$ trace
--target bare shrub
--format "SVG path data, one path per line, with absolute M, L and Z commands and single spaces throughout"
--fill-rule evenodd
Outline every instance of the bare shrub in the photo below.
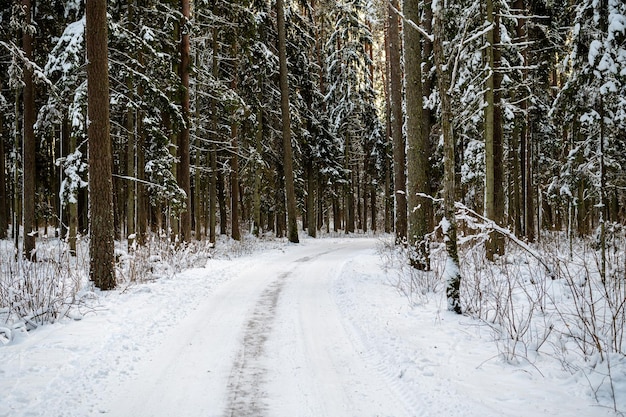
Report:
M 47 323 L 53 323 L 67 316 L 77 303 L 77 298 L 81 291 L 85 274 L 76 259 L 70 260 L 66 245 L 59 241 L 50 242 L 45 240 L 38 247 L 38 262 L 32 262 L 14 254 L 0 261 L 0 319 L 1 333 L 0 340 L 4 343 L 9 343 L 17 332 L 31 330 Z
M 431 245 L 430 271 L 419 270 L 412 266 L 411 260 L 415 258 L 414 249 L 404 245 L 396 245 L 392 239 L 379 239 L 378 252 L 380 256 L 387 274 L 390 284 L 396 287 L 398 291 L 408 299 L 411 304 L 424 303 L 427 299 L 428 295 L 438 293 L 443 287 L 443 282 L 442 278 L 445 262 L 445 254 L 444 248 L 436 243 Z
M 623 227 L 613 224 L 606 224 L 606 241 L 590 238 L 576 238 L 570 234 L 555 232 L 543 233 L 540 242 L 532 246 L 520 240 L 508 231 L 461 205 L 457 205 L 457 220 L 462 225 L 459 237 L 460 266 L 462 275 L 461 300 L 464 313 L 477 319 L 490 328 L 502 358 L 511 362 L 525 361 L 534 366 L 536 356 L 542 354 L 554 357 L 561 361 L 563 368 L 573 373 L 581 373 L 589 382 L 590 389 L 601 404 L 611 401 L 611 408 L 618 412 L 620 404 L 624 407 L 624 393 L 616 388 L 616 381 L 623 385 L 626 372 L 626 234 Z M 390 282 L 413 303 L 429 291 L 441 291 L 441 275 L 436 272 L 424 279 L 410 265 L 410 253 L 390 240 L 382 242 L 380 252 L 386 268 L 396 274 L 389 274 Z M 492 231 L 507 237 L 506 255 L 489 262 L 485 258 L 484 243 Z M 439 243 L 432 243 L 432 260 L 437 260 Z
M 205 267 L 209 259 L 232 259 L 256 252 L 261 246 L 266 248 L 272 239 L 259 239 L 247 233 L 238 241 L 222 236 L 215 245 L 205 240 L 186 243 L 173 240 L 166 234 L 152 234 L 144 245 L 131 244 L 130 248 L 126 243 L 118 243 L 116 249 L 118 283 L 123 285 L 148 282 L 164 278 L 174 278 L 176 274 L 190 268 L 200 268 Z M 277 245 L 283 240 L 276 240 Z

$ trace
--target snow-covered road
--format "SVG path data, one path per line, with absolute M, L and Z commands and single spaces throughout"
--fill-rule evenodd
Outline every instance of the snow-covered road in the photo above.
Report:
M 252 417 L 333 416 L 409 416 L 400 401 L 375 370 L 367 367 L 361 357 L 362 349 L 346 332 L 345 321 L 332 297 L 332 284 L 345 264 L 374 244 L 372 240 L 357 239 L 332 245 L 309 245 L 293 248 L 281 257 L 270 256 L 244 268 L 232 279 L 203 300 L 196 310 L 168 335 L 168 340 L 144 358 L 135 376 L 110 392 L 109 404 L 103 404 L 103 410 L 114 416 L 216 416 Z
M 446 312 L 444 295 L 431 295 L 419 305 L 411 306 L 393 285 L 395 272 L 384 271 L 377 250 L 379 238 L 342 238 L 334 239 L 304 239 L 300 245 L 269 244 L 263 251 L 231 260 L 209 259 L 204 266 L 151 282 L 103 293 L 84 310 L 82 321 L 65 320 L 21 335 L 0 350 L 0 417 L 306 417 L 571 417 L 612 416 L 611 409 L 595 405 L 586 377 L 565 372 L 560 361 L 547 355 L 528 357 L 534 362 L 513 364 L 501 361 L 488 329 L 472 319 Z

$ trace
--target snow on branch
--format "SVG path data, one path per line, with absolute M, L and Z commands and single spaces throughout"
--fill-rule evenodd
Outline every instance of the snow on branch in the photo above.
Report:
M 489 32 L 495 27 L 495 23 L 491 23 L 481 30 L 468 38 L 464 40 L 462 44 L 465 45 L 481 37 Z
M 550 277 L 555 277 L 551 267 L 544 261 L 543 256 L 532 248 L 525 242 L 516 237 L 511 231 L 496 224 L 496 222 L 484 216 L 479 214 L 462 203 L 456 201 L 455 206 L 457 210 L 470 214 L 475 218 L 473 218 L 467 215 L 468 214 L 462 215 L 457 214 L 457 219 L 463 219 L 472 221 L 473 223 L 476 218 L 483 221 L 481 228 L 497 232 L 506 237 L 523 249 L 537 260 L 540 264 L 544 266 Z
M 112 178 L 113 177 L 134 182 L 143 184 L 163 190 L 166 190 L 167 188 L 166 186 L 153 182 L 148 181 L 139 179 L 139 178 L 123 175 L 116 174 L 112 174 Z
M 431 42 L 433 42 L 435 38 L 421 27 L 411 20 L 406 18 L 399 10 L 394 7 L 392 3 L 388 0 L 388 4 L 389 6 L 393 11 L 395 13 L 405 22 L 411 27 L 418 31 L 421 34 Z
M 462 203 L 458 202 L 455 202 L 455 207 L 458 211 L 455 216 L 456 220 L 465 220 L 469 221 L 474 225 L 484 230 L 489 231 L 491 230 L 497 232 L 506 237 L 516 244 L 532 256 L 537 259 L 539 263 L 545 267 L 550 277 L 555 277 L 552 268 L 544 261 L 543 256 L 532 248 L 525 242 L 522 241 L 514 235 L 511 231 L 496 224 L 496 222 L 484 216 L 479 214 Z M 441 203 L 443 199 L 434 197 L 423 193 L 415 193 L 420 197 L 431 199 L 434 203 Z M 482 223 L 478 224 L 475 219 L 479 219 Z
M 41 82 L 45 84 L 49 87 L 51 94 L 58 98 L 56 88 L 50 79 L 46 75 L 44 70 L 33 61 L 27 58 L 21 49 L 12 42 L 8 43 L 4 41 L 0 41 L 0 45 L 6 48 L 9 52 L 11 54 L 25 65 L 32 69 L 35 80 Z

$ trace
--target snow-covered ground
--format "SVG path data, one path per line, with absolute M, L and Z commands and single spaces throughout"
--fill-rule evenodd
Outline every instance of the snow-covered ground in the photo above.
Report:
M 12 342 L 0 348 L 0 416 L 84 417 L 102 415 L 121 417 L 186 417 L 229 416 L 282 417 L 529 416 L 615 416 L 614 411 L 595 402 L 590 384 L 581 373 L 568 373 L 556 358 L 537 356 L 533 364 L 520 362 L 516 365 L 502 361 L 486 327 L 468 317 L 447 312 L 445 300 L 436 295 L 414 307 L 396 290 L 377 253 L 378 238 L 304 240 L 301 244 L 270 248 L 232 260 L 208 259 L 205 267 L 187 270 L 174 276 L 101 294 L 82 310 L 82 320 L 67 320 L 16 335 Z

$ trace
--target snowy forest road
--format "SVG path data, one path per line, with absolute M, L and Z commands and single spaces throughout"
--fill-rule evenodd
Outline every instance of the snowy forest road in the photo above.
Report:
M 253 253 L 230 259 L 189 258 L 197 267 L 122 287 L 114 291 L 94 292 L 87 286 L 72 316 L 29 332 L 17 332 L 12 342 L 0 347 L 0 417 L 378 417 L 527 417 L 616 416 L 612 409 L 594 404 L 588 375 L 567 372 L 558 358 L 535 354 L 534 362 L 504 363 L 489 328 L 474 319 L 446 311 L 445 291 L 417 296 L 412 303 L 399 291 L 398 280 L 405 277 L 386 260 L 387 252 L 377 250 L 387 242 L 379 238 L 342 238 L 305 239 L 298 245 L 263 240 Z M 247 248 L 224 245 L 230 253 Z
M 308 416 L 312 417 L 385 416 L 401 417 L 415 414 L 406 411 L 402 402 L 376 369 L 369 367 L 363 357 L 364 349 L 347 328 L 349 326 L 333 298 L 332 283 L 347 263 L 356 256 L 374 248 L 376 241 L 372 239 L 320 240 L 307 245 L 292 247 L 281 256 L 258 257 L 202 301 L 201 305 L 168 335 L 167 339 L 136 366 L 136 376 L 110 392 L 110 404 L 103 404 L 106 414 L 117 416 L 159 416 L 279 417 Z

